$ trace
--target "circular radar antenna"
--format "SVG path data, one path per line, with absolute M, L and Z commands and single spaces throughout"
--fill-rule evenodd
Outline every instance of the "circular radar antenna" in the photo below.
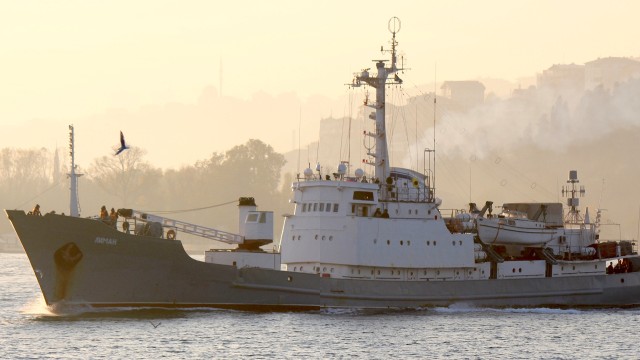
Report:
M 399 18 L 397 17 L 393 17 L 389 20 L 388 24 L 388 28 L 390 32 L 394 34 L 399 32 L 401 28 L 401 22 Z

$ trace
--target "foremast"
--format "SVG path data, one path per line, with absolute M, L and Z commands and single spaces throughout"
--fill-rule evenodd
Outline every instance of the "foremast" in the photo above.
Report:
M 71 165 L 70 171 L 68 175 L 70 179 L 70 215 L 74 217 L 79 217 L 79 205 L 78 198 L 77 179 L 79 177 L 83 175 L 75 172 L 77 165 L 75 165 L 74 136 L 74 129 L 73 125 L 69 125 L 69 150 Z
M 385 91 L 386 85 L 399 84 L 403 83 L 396 73 L 391 79 L 390 76 L 398 71 L 403 69 L 397 67 L 397 55 L 396 48 L 398 44 L 396 40 L 396 34 L 400 31 L 401 23 L 397 17 L 394 17 L 389 20 L 388 26 L 389 30 L 392 34 L 391 46 L 391 50 L 385 50 L 381 47 L 381 52 L 387 52 L 391 54 L 391 59 L 388 68 L 386 65 L 390 60 L 373 60 L 376 64 L 377 76 L 371 76 L 368 69 L 364 69 L 359 73 L 355 74 L 351 86 L 356 87 L 360 87 L 364 83 L 376 89 L 376 98 L 375 103 L 369 103 L 368 99 L 365 99 L 365 105 L 371 108 L 375 109 L 375 119 L 373 112 L 370 116 L 375 122 L 375 131 L 365 133 L 366 135 L 374 138 L 375 142 L 375 153 L 368 153 L 368 155 L 373 157 L 375 161 L 373 165 L 375 169 L 374 177 L 383 181 L 390 176 L 390 170 L 387 139 L 386 134 L 385 111 L 386 110 Z

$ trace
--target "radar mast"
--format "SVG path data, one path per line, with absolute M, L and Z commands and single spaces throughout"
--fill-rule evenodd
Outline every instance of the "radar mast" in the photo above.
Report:
M 396 34 L 400 31 L 401 25 L 400 19 L 396 17 L 392 17 L 388 23 L 388 29 L 392 33 L 391 50 L 385 50 L 382 46 L 381 53 L 391 53 L 391 58 L 389 66 L 385 66 L 390 60 L 372 60 L 376 63 L 377 75 L 375 76 L 370 75 L 368 69 L 364 69 L 359 73 L 354 74 L 354 78 L 350 86 L 355 87 L 359 87 L 365 84 L 375 88 L 376 95 L 374 104 L 366 100 L 365 105 L 376 110 L 372 113 L 368 116 L 375 121 L 375 131 L 364 133 L 374 138 L 375 142 L 375 153 L 369 152 L 368 155 L 374 157 L 375 177 L 383 181 L 390 176 L 390 170 L 386 132 L 385 115 L 386 102 L 385 101 L 385 91 L 386 85 L 398 85 L 402 84 L 402 80 L 396 73 L 391 79 L 390 76 L 400 70 L 405 70 L 397 67 L 397 48 Z

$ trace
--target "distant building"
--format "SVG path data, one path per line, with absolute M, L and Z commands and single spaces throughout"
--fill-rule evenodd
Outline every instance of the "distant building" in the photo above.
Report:
M 543 89 L 550 89 L 560 93 L 568 92 L 581 93 L 585 88 L 585 65 L 569 64 L 555 64 L 537 76 L 537 87 Z
M 484 99 L 485 86 L 480 81 L 445 81 L 441 87 L 442 93 L 443 96 L 450 99 L 455 106 L 459 108 L 459 110 L 468 110 L 483 103 Z
M 632 58 L 614 57 L 608 57 L 599 59 L 585 63 L 585 88 L 591 90 L 601 85 L 607 90 L 611 90 L 619 83 L 625 82 L 632 78 L 640 78 L 640 62 Z

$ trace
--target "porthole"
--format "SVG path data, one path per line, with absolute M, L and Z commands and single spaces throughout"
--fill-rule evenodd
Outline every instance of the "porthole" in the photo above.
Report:
M 434 239 L 433 245 L 436 246 L 437 245 L 435 240 Z
M 428 241 L 426 243 L 428 247 L 430 245 L 430 241 L 426 240 Z
M 333 236 L 329 236 L 329 241 L 332 241 L 333 240 Z
M 598 267 L 597 263 L 595 266 L 595 269 L 599 268 Z
M 512 271 L 512 273 L 515 273 L 515 268 L 513 268 Z
M 624 278 L 621 278 L 620 281 L 622 283 L 624 283 Z
M 519 267 L 518 272 L 521 273 L 522 271 L 521 267 L 520 269 Z
M 373 242 L 375 245 L 377 243 L 377 239 L 374 239 Z
M 327 238 L 323 235 L 322 238 L 323 241 Z
M 454 241 L 452 241 L 452 245 L 455 246 L 456 244 L 456 242 Z
M 323 270 L 321 271 L 326 272 L 326 267 L 323 267 Z
M 296 240 L 295 239 L 295 235 L 292 236 L 292 241 Z
M 318 235 L 316 233 L 315 238 L 316 241 L 318 239 Z
M 574 267 L 573 265 L 572 270 L 575 270 L 575 266 Z
M 292 281 L 292 277 L 290 276 L 288 276 L 287 279 L 288 282 L 291 282 Z
M 409 239 L 407 242 L 407 246 L 410 246 L 411 242 Z
M 459 241 L 459 245 L 461 246 L 462 245 L 462 241 L 460 239 Z
M 299 234 L 298 236 L 298 240 L 301 240 L 301 236 Z
M 402 247 L 403 243 L 403 240 L 400 240 L 400 244 Z
M 390 245 L 390 240 L 387 240 L 387 245 Z

